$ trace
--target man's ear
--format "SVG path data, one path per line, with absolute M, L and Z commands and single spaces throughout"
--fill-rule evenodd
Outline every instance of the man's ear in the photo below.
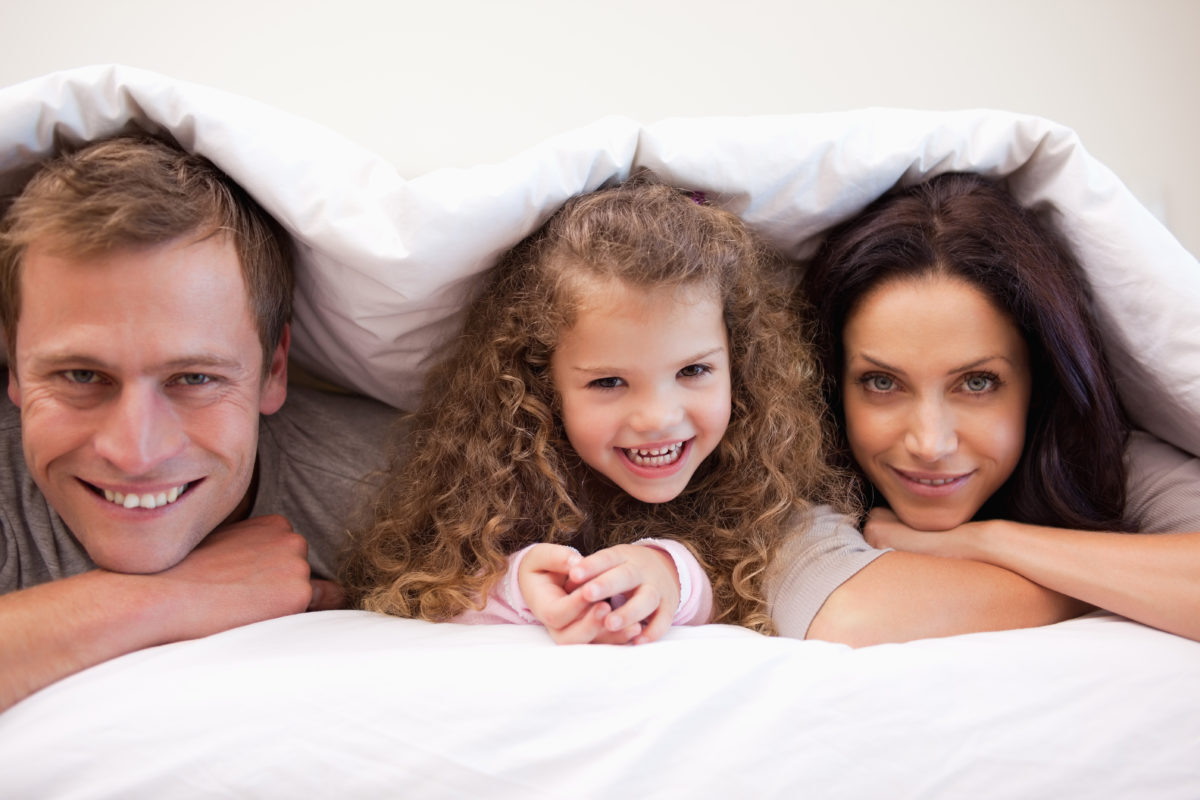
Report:
M 19 384 L 15 370 L 10 364 L 8 371 L 8 387 L 7 392 L 9 397 L 13 404 L 20 408 L 21 406 L 21 396 Z
M 260 401 L 260 414 L 272 414 L 279 410 L 286 398 L 287 386 L 287 368 L 288 352 L 290 345 L 290 324 L 285 324 L 281 334 L 279 343 L 273 353 L 267 374 L 264 380 Z

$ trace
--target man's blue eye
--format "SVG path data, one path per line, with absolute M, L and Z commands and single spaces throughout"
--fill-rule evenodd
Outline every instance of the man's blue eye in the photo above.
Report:
M 90 370 L 67 370 L 64 374 L 67 379 L 74 383 L 83 384 L 89 384 L 97 382 L 99 378 L 98 374 L 94 371 Z
M 181 384 L 191 386 L 203 385 L 211 381 L 211 378 L 207 375 L 199 373 L 190 373 L 179 376 L 176 380 Z

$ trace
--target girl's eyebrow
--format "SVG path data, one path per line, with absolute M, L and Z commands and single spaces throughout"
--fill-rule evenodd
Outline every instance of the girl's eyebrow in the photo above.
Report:
M 586 366 L 574 365 L 570 368 L 576 372 L 594 374 L 611 374 L 621 372 L 621 368 L 612 366 Z M 682 360 L 680 363 L 689 364 L 699 362 L 725 352 L 726 348 L 723 346 L 719 346 Z
M 719 346 L 693 356 L 685 360 L 684 363 L 690 364 L 704 360 L 725 352 L 726 348 L 723 346 Z
M 965 364 L 953 367 L 946 372 L 947 376 L 973 369 L 994 360 L 1000 360 L 1012 364 L 1011 360 L 1001 354 L 985 356 Z M 903 369 L 889 364 L 877 358 L 865 353 L 859 353 L 857 356 L 880 368 L 902 375 L 906 374 Z

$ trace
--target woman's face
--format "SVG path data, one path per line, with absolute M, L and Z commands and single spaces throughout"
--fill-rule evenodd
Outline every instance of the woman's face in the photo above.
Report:
M 904 523 L 919 530 L 947 530 L 970 520 L 1011 475 L 1022 453 L 1032 383 L 1027 345 L 1014 323 L 979 290 L 963 279 L 934 275 L 884 283 L 867 293 L 847 319 L 843 331 L 844 352 L 843 400 L 849 446 L 860 468 Z

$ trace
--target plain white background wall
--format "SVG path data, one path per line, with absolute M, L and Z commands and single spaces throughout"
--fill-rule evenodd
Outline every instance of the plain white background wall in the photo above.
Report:
M 611 0 L 593 3 L 546 0 L 339 0 L 211 0 L 202 4 L 158 0 L 64 0 L 42 3 L 1 0 L 0 86 L 68 67 L 105 62 L 125 63 L 243 94 L 322 122 L 391 160 L 406 177 L 440 167 L 499 161 L 551 135 L 613 113 L 648 122 L 670 116 L 830 111 L 877 105 L 938 109 L 992 107 L 1039 114 L 1075 128 L 1090 151 L 1115 170 L 1193 253 L 1200 253 L 1200 119 L 1195 82 L 1200 72 L 1200 1 L 1176 0 L 845 0 L 814 3 L 801 0 Z

